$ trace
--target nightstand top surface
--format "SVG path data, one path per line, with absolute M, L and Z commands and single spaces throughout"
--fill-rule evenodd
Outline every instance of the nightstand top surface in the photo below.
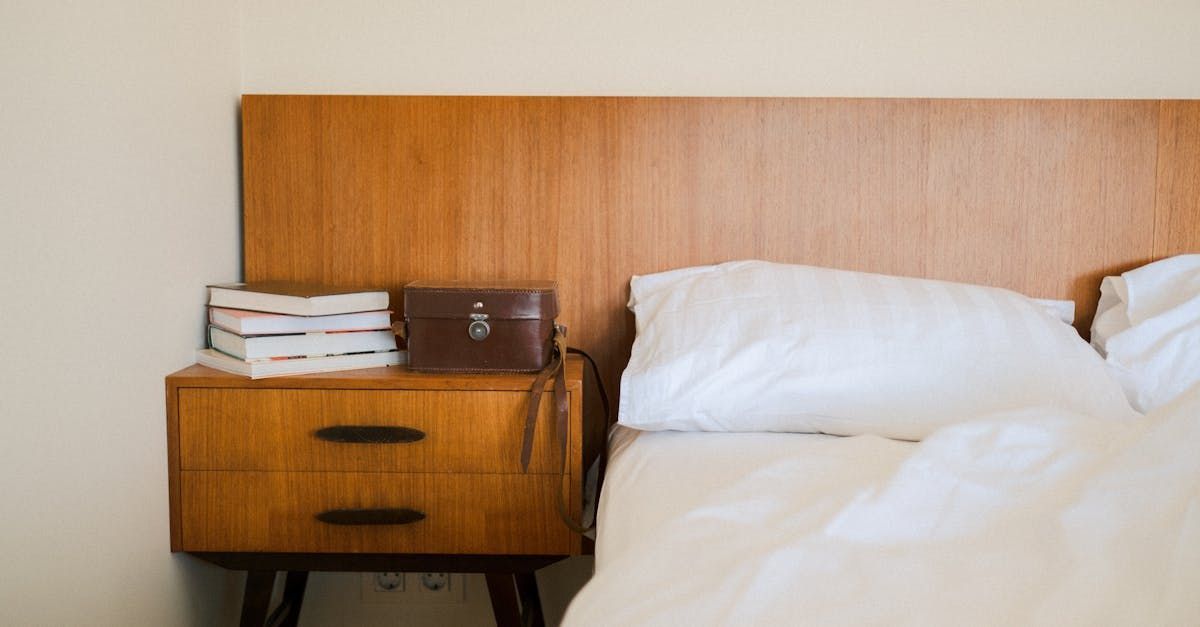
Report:
M 253 379 L 194 364 L 167 376 L 167 387 L 203 387 L 349 389 L 403 389 L 510 390 L 519 391 L 528 390 L 534 379 L 534 374 L 481 374 L 425 373 L 412 371 L 406 366 L 396 366 L 313 374 Z M 566 361 L 567 388 L 577 389 L 581 384 L 583 373 L 582 358 L 577 355 L 568 355 Z

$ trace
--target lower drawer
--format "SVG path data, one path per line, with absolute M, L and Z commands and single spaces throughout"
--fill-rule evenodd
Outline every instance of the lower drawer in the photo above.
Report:
M 188 551 L 237 552 L 418 553 L 563 555 L 572 553 L 576 541 L 557 514 L 557 494 L 562 480 L 558 475 L 351 473 L 212 471 L 181 471 L 181 549 Z M 399 518 L 415 518 L 418 511 L 424 517 L 411 522 L 390 521 L 384 524 L 366 524 L 373 518 L 389 516 L 377 510 L 401 510 Z M 328 521 L 317 519 L 322 513 Z

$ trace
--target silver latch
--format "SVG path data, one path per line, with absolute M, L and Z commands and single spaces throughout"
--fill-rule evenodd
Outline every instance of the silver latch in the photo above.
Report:
M 487 338 L 490 333 L 490 324 L 487 322 L 488 314 L 472 313 L 470 316 L 471 322 L 468 328 L 468 334 L 471 339 L 475 341 L 481 341 Z

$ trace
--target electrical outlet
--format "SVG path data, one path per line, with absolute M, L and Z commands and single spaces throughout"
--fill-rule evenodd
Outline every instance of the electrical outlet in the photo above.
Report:
M 361 599 L 367 603 L 389 603 L 419 605 L 436 605 L 461 603 L 465 601 L 465 581 L 463 575 L 446 573 L 415 573 L 386 572 L 382 573 L 362 573 Z
M 374 574 L 374 592 L 391 592 L 396 591 L 403 592 L 405 585 L 405 578 L 403 573 L 399 572 L 383 572 Z
M 420 585 L 421 590 L 426 593 L 441 593 L 448 592 L 449 576 L 447 573 L 430 573 L 419 573 L 417 578 Z
M 405 590 L 405 580 L 404 573 L 398 572 L 380 572 L 376 573 L 361 573 L 361 600 L 369 603 L 402 603 Z

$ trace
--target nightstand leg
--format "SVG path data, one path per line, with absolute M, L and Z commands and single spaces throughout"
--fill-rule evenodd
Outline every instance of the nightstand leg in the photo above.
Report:
M 267 627 L 297 627 L 306 586 L 308 575 L 308 571 L 288 571 L 285 581 L 283 595 L 280 605 L 275 609 L 267 620 Z
M 261 627 L 265 623 L 275 580 L 276 572 L 252 570 L 247 572 L 240 623 L 241 627 Z
M 544 627 L 544 620 L 534 572 L 526 573 L 486 573 L 485 576 L 496 622 L 499 627 Z
M 515 581 L 523 612 L 523 625 L 527 627 L 544 627 L 544 618 L 535 573 L 531 572 L 514 573 Z
M 520 613 L 514 579 L 512 573 L 496 573 L 490 572 L 485 574 L 489 595 L 492 605 L 494 617 L 498 627 L 521 627 Z

